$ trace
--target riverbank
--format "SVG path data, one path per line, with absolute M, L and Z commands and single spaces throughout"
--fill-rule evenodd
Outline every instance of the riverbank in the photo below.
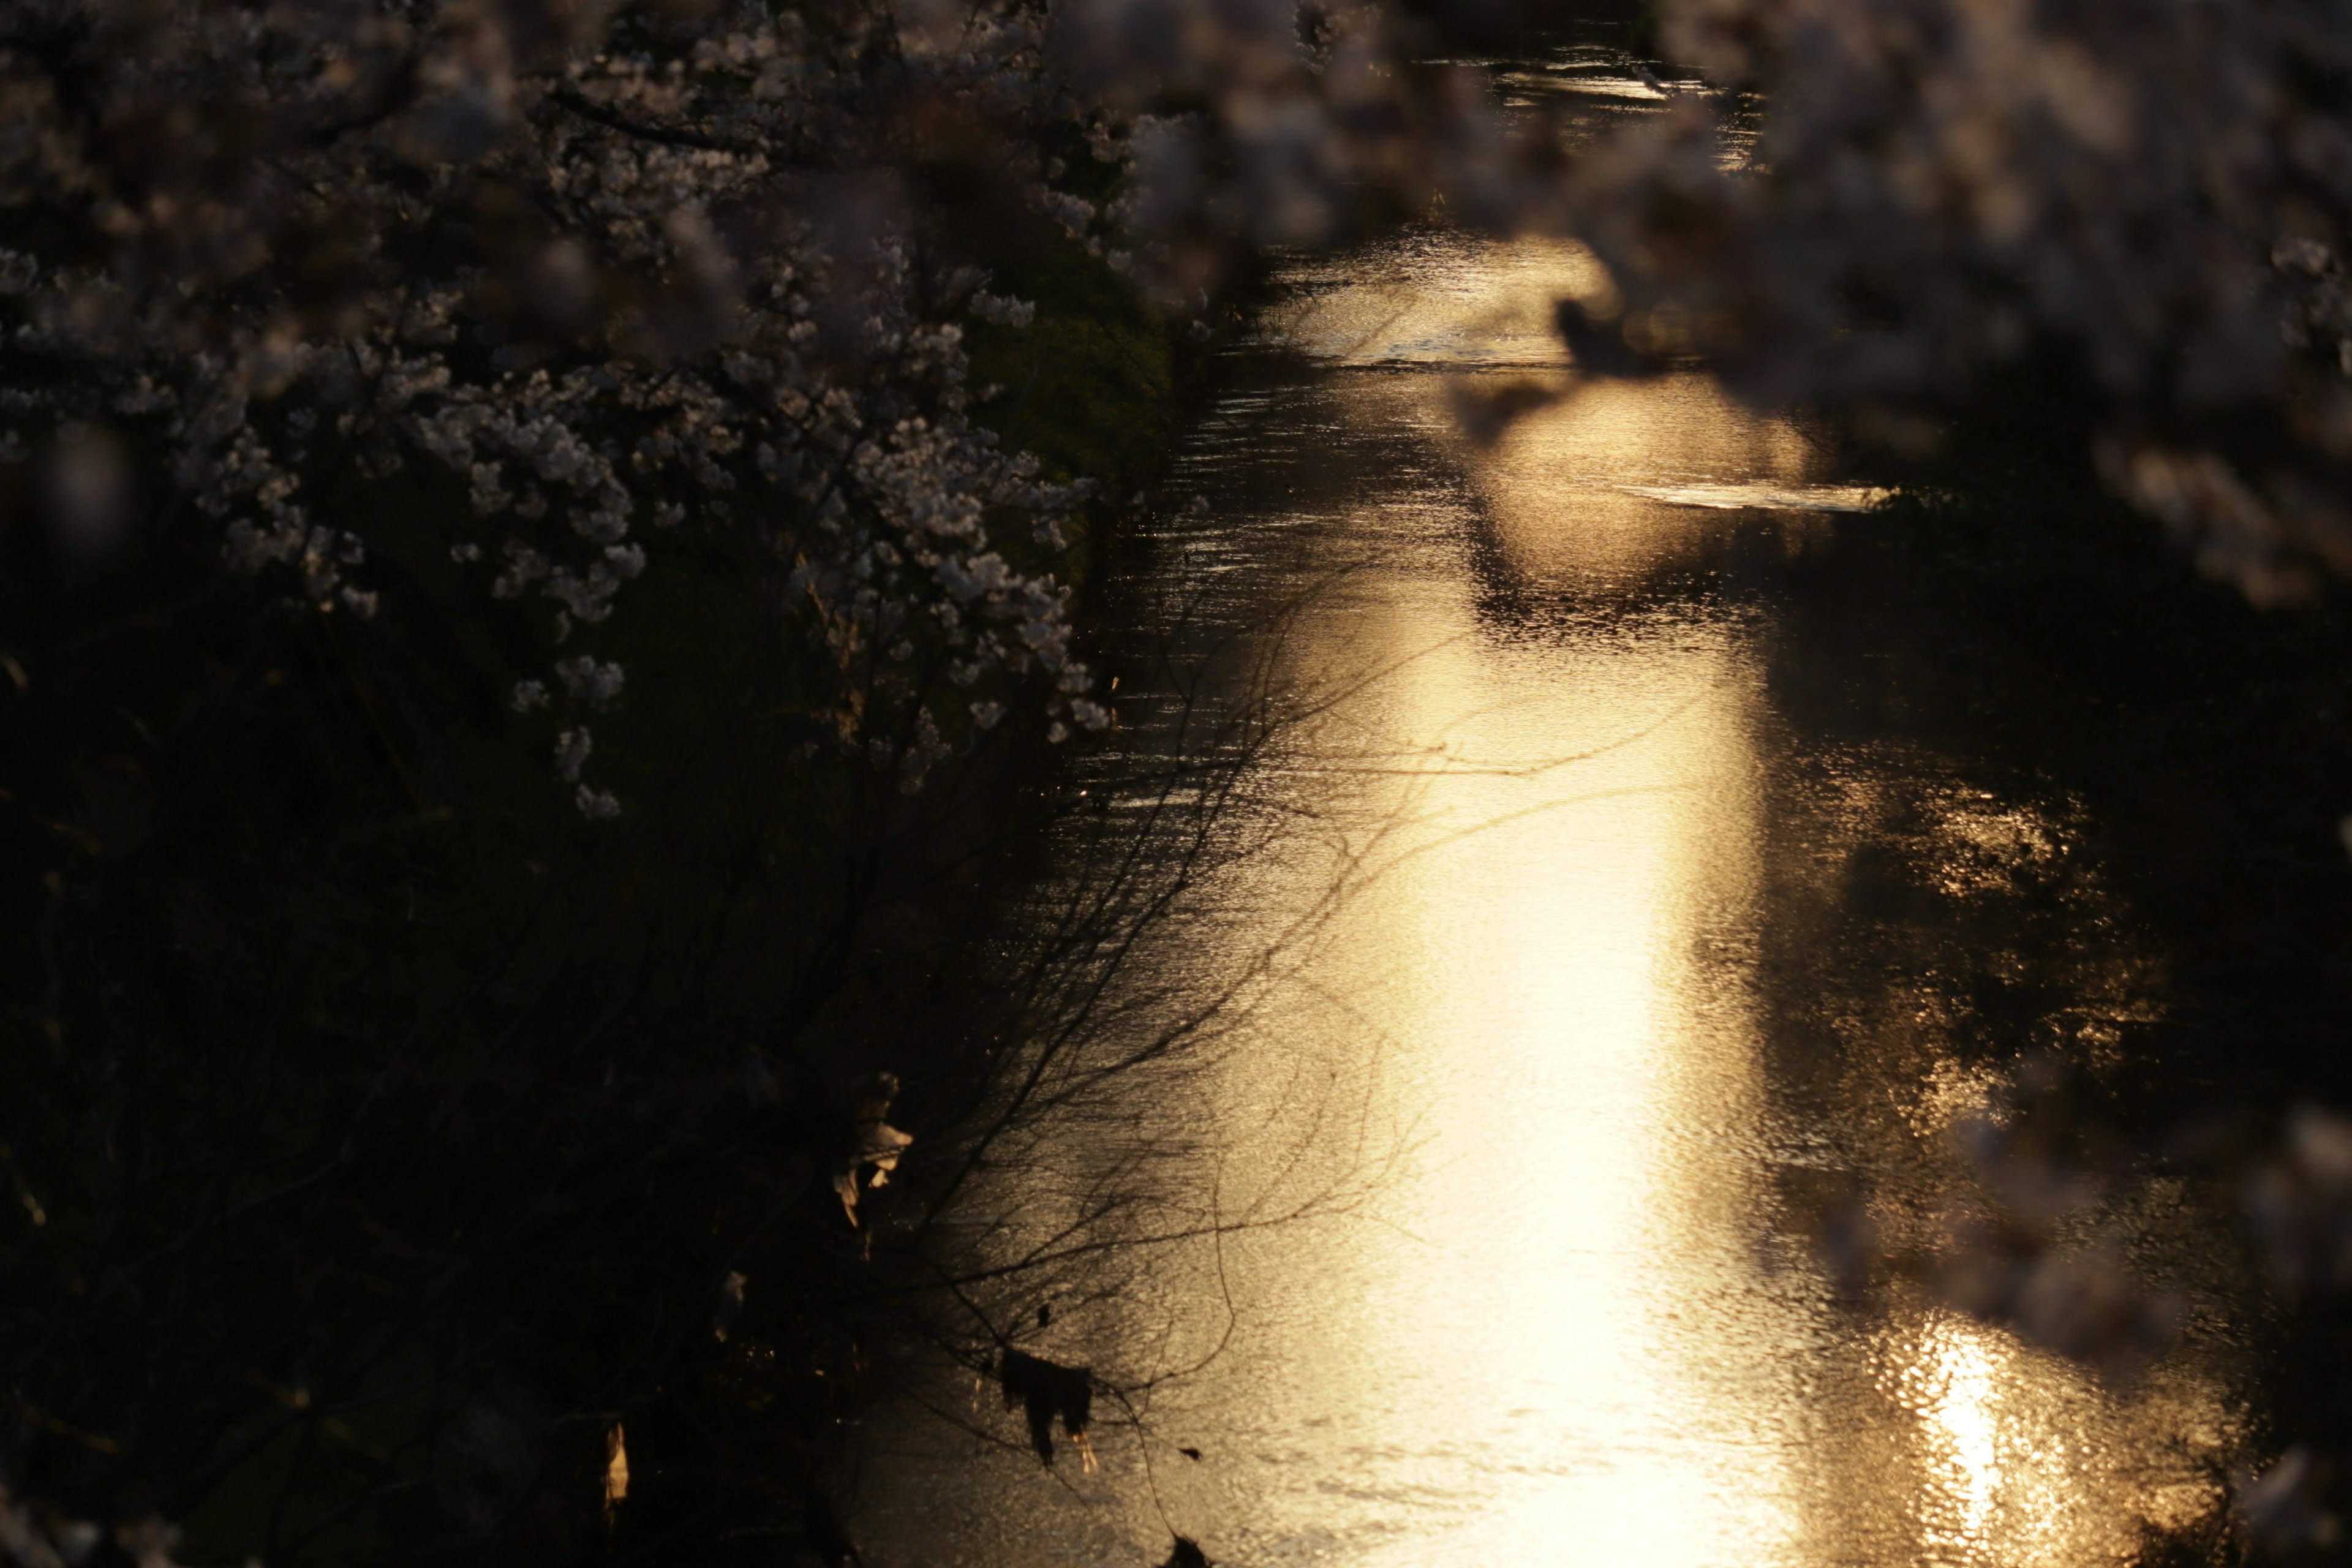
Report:
M 525 622 L 482 610 L 421 490 L 408 531 L 376 542 L 377 619 L 288 613 L 267 588 L 226 573 L 205 526 L 156 532 L 101 568 L 55 558 L 26 524 L 11 530 L 5 768 L 5 1145 L 14 1197 L 0 1233 L 14 1399 L 6 1483 L 70 1519 L 173 1521 L 194 1562 L 761 1561 L 809 1530 L 887 1291 L 906 1287 L 836 1193 L 888 1072 L 908 1085 L 886 1114 L 924 1145 L 985 1054 L 988 919 L 1055 816 L 1062 754 L 1037 730 L 972 731 L 908 794 L 899 771 L 844 752 L 823 693 L 828 649 L 775 614 L 794 592 L 756 533 L 688 527 L 667 535 L 595 646 L 628 676 L 596 722 L 596 780 L 623 804 L 613 821 L 583 820 L 508 696 L 534 647 Z M 1030 328 L 974 327 L 973 372 L 1003 384 L 976 412 L 1059 479 L 1095 485 L 1062 570 L 1084 600 L 1124 498 L 1144 486 L 1201 371 L 1181 327 L 1152 317 L 1117 274 L 1039 223 L 992 280 L 1037 307 Z

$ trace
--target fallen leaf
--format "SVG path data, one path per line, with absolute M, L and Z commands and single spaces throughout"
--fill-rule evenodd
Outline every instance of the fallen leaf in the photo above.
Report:
M 1092 1450 L 1087 1437 L 1091 1410 L 1092 1388 L 1090 1369 L 1064 1366 L 1009 1347 L 1003 1352 L 998 1370 L 1006 1407 L 1024 1406 L 1033 1447 L 1044 1462 L 1050 1466 L 1055 1458 L 1051 1426 L 1057 1415 L 1067 1436 L 1081 1453 L 1087 1469 L 1094 1468 Z

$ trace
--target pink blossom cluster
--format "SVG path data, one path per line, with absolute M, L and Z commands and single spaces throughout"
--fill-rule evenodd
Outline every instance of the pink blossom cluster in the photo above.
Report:
M 1006 538 L 1056 545 L 1085 487 L 1053 483 L 968 418 L 961 316 L 1023 324 L 1032 309 L 926 254 L 922 206 L 902 176 L 908 124 L 926 113 L 962 118 L 1013 189 L 1047 189 L 1030 144 L 1065 104 L 1039 54 L 1038 27 L 1013 12 L 961 14 L 950 50 L 909 53 L 887 12 L 793 13 L 755 5 L 619 13 L 599 5 L 365 0 L 264 7 L 26 0 L 0 26 L 0 463 L 46 487 L 67 544 L 104 545 L 155 476 L 220 529 L 228 563 L 278 583 L 311 613 L 373 616 L 388 606 L 371 563 L 383 481 L 438 497 L 447 553 L 486 595 L 543 610 L 549 665 L 520 673 L 511 705 L 557 731 L 557 772 L 592 818 L 619 810 L 592 776 L 590 716 L 621 700 L 625 672 L 580 645 L 593 638 L 677 528 L 751 530 L 778 563 L 777 617 L 807 629 L 835 656 L 841 741 L 887 756 L 911 788 L 949 747 L 913 664 L 953 665 L 956 705 L 983 726 L 1027 711 L 1055 734 L 1108 721 L 1072 647 L 1066 590 Z
M 2307 594 L 2326 574 L 2352 571 L 2352 127 L 2340 85 L 2352 60 L 2352 31 L 2340 8 L 2285 0 L 2126 6 L 2092 0 L 1679 0 L 1667 10 L 1666 49 L 1706 78 L 1647 126 L 1597 147 L 1573 177 L 1576 219 L 1617 284 L 1607 325 L 1638 348 L 1706 355 L 1753 397 L 1852 410 L 1863 433 L 1915 453 L 1930 447 L 1955 405 L 2010 371 L 2053 352 L 2081 370 L 2098 468 L 2113 489 L 2169 526 L 2206 565 L 2266 603 Z

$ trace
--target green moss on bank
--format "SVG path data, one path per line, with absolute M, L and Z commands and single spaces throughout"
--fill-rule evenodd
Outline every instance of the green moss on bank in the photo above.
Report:
M 1009 446 L 1035 453 L 1060 477 L 1095 477 L 1108 493 L 1119 494 L 1139 484 L 1156 466 L 1174 428 L 1178 376 L 1177 351 L 1169 325 L 1151 312 L 1130 284 L 1073 243 L 1063 242 L 1000 269 L 996 289 L 1036 304 L 1036 319 L 1024 329 L 978 323 L 970 333 L 975 383 L 996 393 L 980 402 L 975 417 L 998 431 Z

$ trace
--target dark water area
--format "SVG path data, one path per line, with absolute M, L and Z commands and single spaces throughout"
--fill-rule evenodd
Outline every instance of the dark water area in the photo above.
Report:
M 2108 923 L 2133 931 L 2163 969 L 2161 1013 L 2126 1031 L 2128 1054 L 2152 1068 L 2145 1087 L 2160 1108 L 2184 1111 L 2212 1092 L 2264 1105 L 2303 1094 L 2340 1095 L 2347 1002 L 2345 935 L 2352 888 L 2336 827 L 2352 759 L 2347 742 L 2346 637 L 2341 614 L 2327 610 L 2259 612 L 2191 572 L 2147 526 L 2075 495 L 2028 512 L 1895 513 L 1871 531 L 1854 531 L 1789 574 L 1777 596 L 1776 701 L 1793 721 L 1831 747 L 1916 747 L 1998 795 L 2031 795 L 2078 821 L 2066 858 L 2074 868 L 1995 921 L 2021 934 L 2094 879 L 2118 907 Z M 2001 936 L 1932 902 L 1905 915 L 1902 858 L 1892 844 L 1850 896 L 1851 920 L 1864 926 L 1944 925 L 1947 945 L 1983 949 Z M 2066 986 L 2023 973 L 1980 982 L 1989 1047 L 2059 1005 Z
M 1485 446 L 1462 434 L 1459 394 L 1483 377 L 1564 374 L 1544 318 L 1589 265 L 1573 248 L 1416 236 L 1290 274 L 1266 327 L 1280 353 L 1244 354 L 1184 447 L 1176 479 L 1208 504 L 1160 528 L 1132 582 L 1136 635 L 1224 643 L 1313 715 L 1240 792 L 1268 833 L 1205 881 L 1191 916 L 1140 962 L 1155 1006 L 1181 1006 L 1260 965 L 1249 1008 L 1185 1076 L 1136 1082 L 1124 1179 L 1216 1222 L 1185 1236 L 1078 1212 L 1108 1165 L 1046 1159 L 996 1173 L 971 1218 L 982 1257 L 1013 1256 L 1059 1224 L 1138 1254 L 1024 1338 L 1027 1348 L 1147 1393 L 1101 1419 L 1097 1468 L 1041 1469 L 966 1373 L 909 1367 L 910 1400 L 868 1429 L 856 1508 L 876 1561 L 1150 1563 L 1180 1531 L 1223 1562 L 1485 1563 L 1606 1555 L 1687 1563 L 2134 1563 L 2224 1530 L 2227 1477 L 2310 1426 L 2332 1383 L 2319 1323 L 2273 1301 L 2243 1241 L 2239 1182 L 2294 1103 L 2339 1098 L 2351 870 L 2335 825 L 2352 796 L 2340 615 L 2251 610 L 2086 490 L 1891 504 L 1843 475 L 1822 431 L 1738 407 L 1698 374 L 1584 386 Z M 1125 721 L 1146 731 L 1195 708 L 1144 682 L 1125 693 Z

